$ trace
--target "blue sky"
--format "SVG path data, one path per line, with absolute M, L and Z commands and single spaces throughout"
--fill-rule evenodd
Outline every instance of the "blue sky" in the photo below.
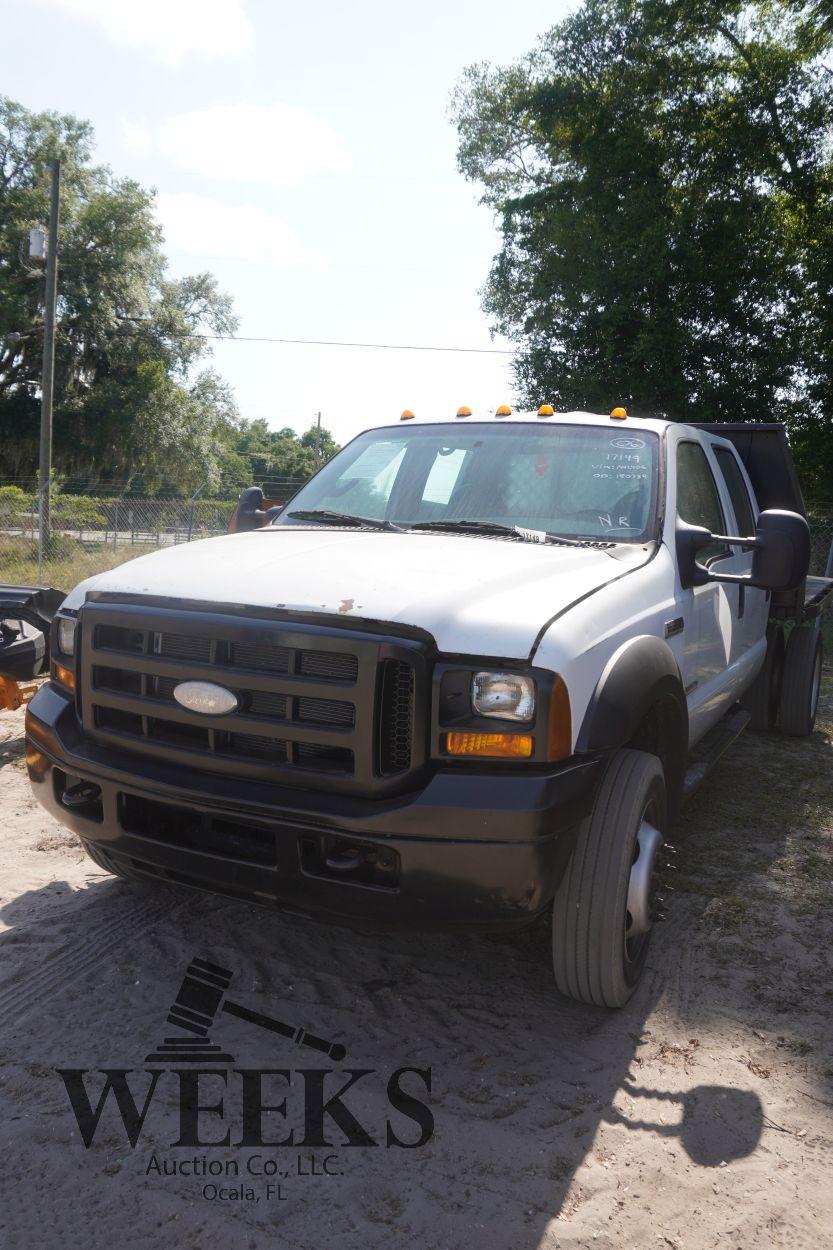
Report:
M 0 89 L 30 108 L 74 112 L 95 124 L 100 160 L 156 189 L 172 274 L 210 269 L 234 298 L 242 335 L 506 348 L 490 338 L 478 295 L 498 243 L 491 215 L 455 168 L 456 135 L 448 117 L 449 96 L 463 67 L 477 61 L 507 62 L 529 51 L 538 37 L 574 6 L 563 0 L 455 0 L 408 5 L 373 2 L 306 4 L 243 0 L 2 0 L 7 38 L 0 49 Z M 452 411 L 465 402 L 477 413 L 512 399 L 509 357 L 295 347 L 240 342 L 215 344 L 213 364 L 234 386 L 242 414 L 303 431 L 318 411 L 340 441 L 409 407 L 419 412 Z

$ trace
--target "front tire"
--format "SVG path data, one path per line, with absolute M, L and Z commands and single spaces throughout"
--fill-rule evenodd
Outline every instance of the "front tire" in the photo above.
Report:
M 583 823 L 574 852 L 553 903 L 553 964 L 556 987 L 564 995 L 579 1001 L 611 1008 L 622 1007 L 632 995 L 643 970 L 651 937 L 650 920 L 646 931 L 636 931 L 628 906 L 629 886 L 642 845 L 649 844 L 652 857 L 666 830 L 667 798 L 662 765 L 656 756 L 624 747 L 611 756 L 589 818 Z M 640 866 L 646 879 L 651 877 L 652 863 Z
M 780 728 L 782 733 L 792 736 L 807 737 L 813 732 L 819 699 L 822 661 L 822 645 L 821 632 L 817 624 L 793 627 L 788 639 L 782 677 L 780 703 Z

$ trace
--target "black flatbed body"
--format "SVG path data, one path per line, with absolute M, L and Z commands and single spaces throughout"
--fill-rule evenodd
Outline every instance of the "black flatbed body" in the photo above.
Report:
M 759 505 L 762 510 L 774 508 L 796 512 L 807 518 L 807 511 L 784 423 L 775 422 L 755 423 L 730 422 L 726 423 L 691 423 L 695 428 L 727 440 L 734 446 L 749 476 Z M 797 624 L 816 619 L 829 604 L 833 591 L 833 578 L 809 575 L 794 591 L 772 593 L 771 616 L 779 620 L 791 620 Z

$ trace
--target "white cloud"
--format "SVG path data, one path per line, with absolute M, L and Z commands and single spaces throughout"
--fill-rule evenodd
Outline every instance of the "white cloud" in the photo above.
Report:
M 191 53 L 213 56 L 238 54 L 252 43 L 253 29 L 246 11 L 246 0 L 115 0 L 40 0 L 40 2 L 87 20 L 101 28 L 106 38 L 119 46 L 149 51 L 164 62 L 175 64 Z
M 320 257 L 304 248 L 290 228 L 279 217 L 251 204 L 225 204 L 211 198 L 189 193 L 159 195 L 156 200 L 158 216 L 169 248 L 192 256 L 264 262 L 285 266 L 303 266 L 320 269 L 322 265 Z
M 182 169 L 211 178 L 284 187 L 295 186 L 308 176 L 319 172 L 346 173 L 351 169 L 351 158 L 344 141 L 329 123 L 300 107 L 282 103 L 261 106 L 241 103 L 190 112 L 171 117 L 162 126 L 157 137 L 158 148 Z
M 152 149 L 153 143 L 151 135 L 147 127 L 140 123 L 135 123 L 126 118 L 121 118 L 122 137 L 126 147 L 132 152 L 142 155 L 147 155 Z

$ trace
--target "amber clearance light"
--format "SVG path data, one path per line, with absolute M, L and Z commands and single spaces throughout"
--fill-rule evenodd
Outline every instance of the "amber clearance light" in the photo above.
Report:
M 531 735 L 504 734 L 502 733 L 488 734 L 469 732 L 449 732 L 446 737 L 446 748 L 449 754 L 457 756 L 526 759 L 531 758 L 533 751 L 533 740 Z
M 55 680 L 68 689 L 74 691 L 75 689 L 75 676 L 73 672 L 67 668 L 53 661 L 52 669 Z
M 572 733 L 570 700 L 567 688 L 563 680 L 556 675 L 553 684 L 550 705 L 550 713 L 547 756 L 548 761 L 555 762 L 568 758 L 572 749 Z

